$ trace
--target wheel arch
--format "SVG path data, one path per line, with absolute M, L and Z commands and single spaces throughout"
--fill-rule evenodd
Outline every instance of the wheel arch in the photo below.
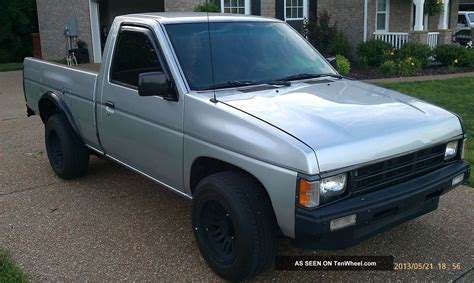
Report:
M 194 160 L 191 166 L 189 182 L 191 194 L 193 194 L 200 181 L 209 175 L 214 174 L 219 172 L 230 171 L 238 172 L 250 178 L 260 185 L 269 202 L 272 209 L 275 214 L 275 209 L 271 198 L 268 191 L 263 182 L 262 182 L 253 174 L 247 170 L 238 166 L 222 160 L 216 158 L 205 156 L 200 156 Z
M 69 108 L 63 99 L 57 94 L 51 91 L 48 91 L 42 95 L 38 102 L 39 115 L 44 124 L 46 124 L 49 118 L 53 115 L 60 113 L 65 116 L 74 132 L 82 142 L 82 139 L 79 130 L 71 112 Z
M 191 166 L 189 182 L 191 193 L 194 193 L 195 189 L 201 180 L 210 175 L 216 173 L 226 171 L 234 171 L 242 173 L 248 176 L 256 181 L 265 189 L 263 184 L 258 178 L 248 171 L 240 167 L 225 161 L 216 158 L 205 156 L 201 156 L 196 158 L 193 162 Z

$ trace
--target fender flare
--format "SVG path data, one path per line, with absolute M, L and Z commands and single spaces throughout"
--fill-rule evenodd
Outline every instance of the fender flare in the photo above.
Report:
M 69 108 L 65 102 L 60 96 L 53 92 L 49 91 L 48 91 L 41 96 L 38 102 L 39 115 L 40 115 L 42 121 L 46 124 L 47 120 L 47 117 L 41 113 L 40 107 L 42 102 L 46 100 L 54 104 L 59 111 L 60 113 L 64 114 L 74 132 L 82 142 L 82 138 L 80 134 L 79 129 L 76 124 L 72 114 Z

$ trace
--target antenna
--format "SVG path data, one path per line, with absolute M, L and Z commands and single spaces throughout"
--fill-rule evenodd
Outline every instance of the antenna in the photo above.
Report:
M 211 69 L 212 83 L 214 86 L 215 82 L 214 70 L 213 55 L 212 49 L 211 32 L 210 27 L 209 8 L 210 8 L 209 4 L 209 0 L 206 0 L 206 7 L 207 17 L 209 44 L 210 57 Z M 217 103 L 218 101 L 216 97 L 216 90 L 213 90 L 213 97 L 210 102 Z

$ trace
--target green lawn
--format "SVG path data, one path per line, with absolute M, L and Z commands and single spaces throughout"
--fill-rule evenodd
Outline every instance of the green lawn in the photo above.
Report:
M 21 63 L 6 63 L 4 64 L 0 64 L 0 72 L 5 72 L 9 71 L 22 70 L 23 68 L 23 64 Z
M 10 257 L 7 252 L 1 249 L 0 250 L 0 282 L 28 282 L 27 278 L 26 277 L 17 265 L 15 265 Z
M 468 133 L 468 142 L 466 159 L 472 164 L 474 164 L 474 78 L 460 78 L 447 80 L 415 82 L 389 83 L 377 84 L 383 87 L 389 88 L 430 102 L 460 115 L 463 120 Z M 471 174 L 469 185 L 474 187 L 474 174 Z

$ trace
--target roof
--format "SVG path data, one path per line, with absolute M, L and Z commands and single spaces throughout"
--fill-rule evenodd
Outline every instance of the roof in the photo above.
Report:
M 169 23 L 179 23 L 202 22 L 208 22 L 208 18 L 210 22 L 222 22 L 239 21 L 246 22 L 244 21 L 261 22 L 274 22 L 279 20 L 272 18 L 267 18 L 258 16 L 246 15 L 231 14 L 217 13 L 193 12 L 166 12 L 162 13 L 149 13 L 129 14 L 120 17 L 128 17 L 146 19 L 153 19 L 164 24 Z

